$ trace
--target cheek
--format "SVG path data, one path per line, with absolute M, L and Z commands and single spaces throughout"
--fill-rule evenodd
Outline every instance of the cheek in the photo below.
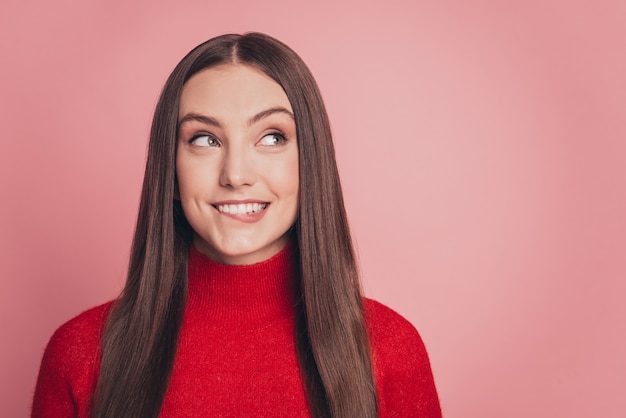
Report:
M 195 196 L 203 195 L 211 189 L 211 179 L 214 179 L 216 174 L 211 171 L 211 165 L 199 160 L 182 156 L 184 157 L 177 157 L 176 164 L 176 173 L 180 199 L 184 201 L 191 199 Z
M 296 200 L 297 202 L 299 191 L 299 168 L 297 164 L 295 166 L 288 177 L 290 181 L 288 186 L 293 194 L 295 195 Z
M 275 174 L 276 183 L 280 188 L 285 197 L 291 197 L 297 200 L 299 188 L 299 168 L 298 157 L 297 153 L 293 156 L 285 160 Z
M 283 186 L 288 199 L 290 216 L 293 222 L 298 215 L 299 211 L 299 201 L 300 203 L 299 194 L 300 183 L 299 180 L 299 167 L 297 163 L 291 165 L 289 170 L 285 177 L 285 180 Z

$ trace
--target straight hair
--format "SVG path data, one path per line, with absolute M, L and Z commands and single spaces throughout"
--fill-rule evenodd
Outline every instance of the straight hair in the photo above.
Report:
M 352 418 L 375 418 L 378 409 L 371 355 L 364 317 L 361 288 L 343 200 L 328 117 L 317 85 L 308 68 L 296 53 L 280 41 L 259 32 L 242 35 L 222 35 L 199 45 L 184 57 L 168 78 L 156 107 L 151 129 L 146 168 L 137 223 L 132 245 L 126 286 L 110 310 L 102 335 L 100 371 L 93 398 L 92 416 L 99 418 L 124 416 L 141 418 L 158 416 L 168 387 L 175 359 L 178 337 L 187 298 L 187 259 L 193 233 L 178 200 L 175 169 L 179 98 L 185 82 L 199 71 L 223 64 L 249 65 L 268 75 L 284 89 L 294 111 L 299 152 L 299 212 L 294 231 L 298 255 L 298 297 L 295 335 L 297 355 L 310 413 L 315 417 Z

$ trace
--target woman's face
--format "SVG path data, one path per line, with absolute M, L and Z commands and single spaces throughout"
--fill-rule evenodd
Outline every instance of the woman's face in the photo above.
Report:
M 216 261 L 227 264 L 250 264 L 266 260 L 281 250 L 288 241 L 287 232 L 296 220 L 298 209 L 299 172 L 296 127 L 290 102 L 280 85 L 263 73 L 249 66 L 238 64 L 227 64 L 204 70 L 191 77 L 184 86 L 180 100 L 176 169 L 180 200 L 186 217 L 194 231 L 194 244 L 199 251 Z

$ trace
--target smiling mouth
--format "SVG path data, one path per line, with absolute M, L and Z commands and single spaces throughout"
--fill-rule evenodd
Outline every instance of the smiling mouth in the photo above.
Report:
M 268 203 L 258 203 L 253 203 L 229 204 L 224 204 L 214 205 L 215 208 L 221 213 L 231 214 L 235 215 L 239 215 L 256 214 L 262 212 L 268 205 Z

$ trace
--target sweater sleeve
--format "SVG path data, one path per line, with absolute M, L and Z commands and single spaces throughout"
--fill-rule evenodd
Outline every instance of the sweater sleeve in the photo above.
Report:
M 428 355 L 422 340 L 415 327 L 404 318 L 389 308 L 375 301 L 366 300 L 365 304 L 369 335 L 372 351 L 379 402 L 379 418 L 417 418 L 440 418 L 442 414 Z
M 99 343 L 100 333 L 109 304 L 86 311 L 59 327 L 52 336 L 45 350 L 38 376 L 31 412 L 31 418 L 47 418 L 84 417 L 88 416 L 91 397 L 95 386 L 98 364 Z

